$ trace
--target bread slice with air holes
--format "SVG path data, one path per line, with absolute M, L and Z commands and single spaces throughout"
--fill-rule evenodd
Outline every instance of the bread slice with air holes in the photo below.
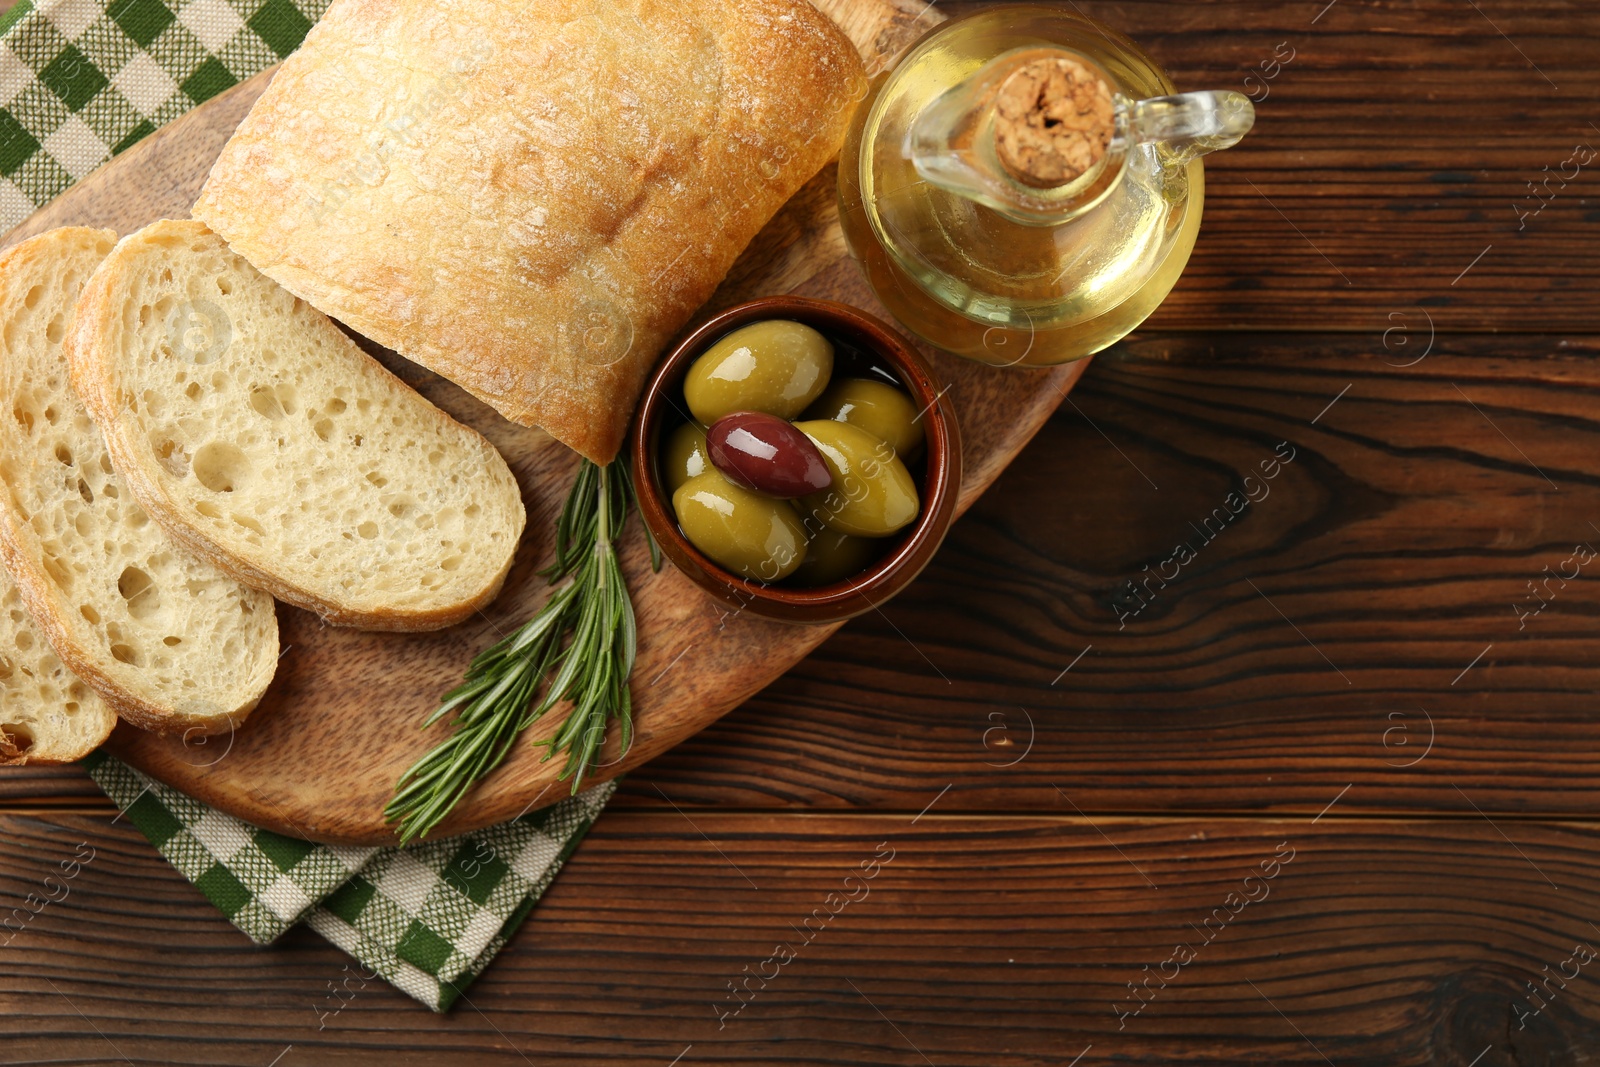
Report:
M 143 510 L 117 473 L 102 437 L 73 389 L 61 345 L 82 288 L 116 242 L 112 231 L 65 227 L 45 233 L 0 254 L 0 555 L 23 601 L 61 660 L 122 717 L 148 730 L 208 734 L 235 726 L 255 707 L 275 674 L 279 637 L 273 601 L 178 544 Z
M 109 735 L 117 720 L 114 711 L 92 690 L 66 668 L 27 612 L 17 586 L 0 570 L 0 765 L 57 764 L 78 760 L 99 746 Z
M 457 623 L 491 601 L 502 586 L 526 521 L 520 490 L 504 459 L 484 437 L 453 420 L 363 352 L 332 321 L 260 273 L 200 222 L 162 220 L 122 239 L 86 285 L 67 342 L 74 382 L 106 437 L 114 463 L 146 509 L 178 539 L 245 582 L 342 625 L 381 630 L 426 631 Z

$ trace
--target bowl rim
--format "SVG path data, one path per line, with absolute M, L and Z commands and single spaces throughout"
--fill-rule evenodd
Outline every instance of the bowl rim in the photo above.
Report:
M 838 621 L 875 607 L 910 582 L 934 554 L 952 522 L 961 469 L 960 431 L 943 389 L 923 356 L 891 326 L 861 309 L 835 301 L 791 295 L 775 295 L 741 302 L 703 319 L 673 344 L 647 380 L 632 436 L 633 470 L 641 517 L 674 564 L 700 586 L 728 603 L 771 617 L 806 622 Z M 663 405 L 675 406 L 669 391 L 680 386 L 691 362 L 725 334 L 753 322 L 776 318 L 796 321 L 836 335 L 888 363 L 915 402 L 922 408 L 925 432 L 925 468 L 920 515 L 895 546 L 860 574 L 822 587 L 771 586 L 732 573 L 702 554 L 682 533 L 670 511 L 670 496 L 661 480 L 658 443 L 664 426 Z

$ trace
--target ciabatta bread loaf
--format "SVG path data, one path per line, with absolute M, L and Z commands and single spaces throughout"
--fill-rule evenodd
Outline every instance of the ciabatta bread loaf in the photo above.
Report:
M 0 255 L 0 466 L 0 555 L 30 612 L 65 664 L 104 697 L 119 715 L 142 727 L 171 732 L 214 733 L 239 722 L 254 708 L 275 674 L 278 636 L 273 600 L 187 551 L 150 519 L 116 472 L 100 434 L 73 389 L 61 347 L 82 288 L 116 241 L 112 231 L 65 227 L 34 237 Z
M 617 453 L 645 376 L 661 349 L 710 295 L 740 252 L 784 202 L 836 154 L 866 83 L 859 54 L 842 32 L 805 0 L 337 0 L 287 61 L 224 149 L 193 211 L 261 271 L 355 330 L 458 383 L 517 423 L 541 427 L 591 460 L 607 462 Z
M 73 380 L 110 445 L 112 460 L 144 507 L 180 541 L 246 583 L 340 624 L 387 630 L 427 630 L 458 622 L 494 598 L 507 574 L 526 519 L 519 489 L 503 458 L 481 435 L 450 418 L 369 357 L 326 317 L 258 272 L 200 222 L 160 221 L 123 239 L 95 271 L 85 287 L 67 342 Z
M 0 765 L 57 764 L 76 761 L 98 747 L 109 735 L 117 720 L 114 712 L 99 696 L 66 668 L 32 620 L 14 583 L 0 570 Z

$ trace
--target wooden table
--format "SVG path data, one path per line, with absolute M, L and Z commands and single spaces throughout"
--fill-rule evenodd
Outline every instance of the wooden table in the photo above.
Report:
M 0 889 L 9 908 L 85 841 L 98 856 L 0 955 L 0 1059 L 8 1063 L 267 1064 L 968 1064 L 1582 1064 L 1600 1051 L 1600 564 L 1574 548 L 1600 539 L 1600 157 L 1572 175 L 1575 144 L 1600 145 L 1600 11 L 1581 1 L 1077 0 L 1145 44 L 1185 88 L 1247 87 L 1260 99 L 1257 130 L 1210 167 L 1206 223 L 1188 274 L 1146 330 L 1096 360 L 1070 402 L 956 530 L 927 575 L 885 610 L 852 623 L 776 686 L 631 779 L 521 932 L 451 1016 L 437 1017 L 375 980 L 317 1029 L 349 961 L 309 932 L 254 949 L 71 768 L 0 775 Z M 1243 480 L 1281 445 L 1294 456 L 1270 482 Z M 1235 491 L 1256 495 L 1234 519 L 1205 521 Z M 762 974 L 740 1010 L 729 983 Z M 874 878 L 845 880 L 877 855 Z

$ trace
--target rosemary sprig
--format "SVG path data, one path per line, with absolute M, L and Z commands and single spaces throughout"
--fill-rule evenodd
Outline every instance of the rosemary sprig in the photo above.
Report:
M 632 741 L 630 678 L 636 652 L 637 625 L 615 548 L 635 496 L 623 460 L 602 467 L 584 460 L 556 525 L 556 561 L 539 573 L 553 583 L 566 579 L 528 623 L 473 658 L 462 684 L 445 695 L 423 724 L 426 729 L 453 712 L 454 731 L 401 775 L 384 816 L 399 825 L 401 843 L 422 837 L 436 827 L 476 784 L 502 763 L 519 735 L 559 702 L 570 698 L 573 708 L 554 736 L 544 742 L 547 760 L 564 751 L 567 759 L 559 780 L 571 779 L 575 794 L 604 742 L 609 721 L 619 722 L 624 752 Z M 659 548 L 646 530 L 653 568 L 660 569 Z

